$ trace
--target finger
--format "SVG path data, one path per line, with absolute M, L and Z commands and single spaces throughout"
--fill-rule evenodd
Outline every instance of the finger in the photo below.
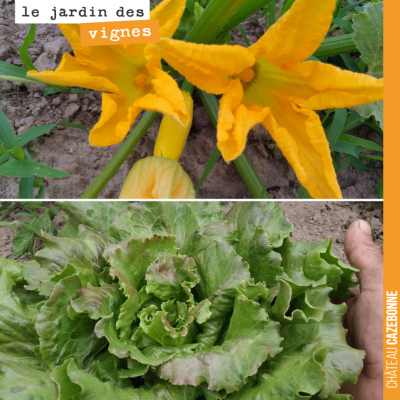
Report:
M 383 267 L 383 256 L 382 251 L 378 246 L 374 244 L 371 233 L 371 227 L 365 220 L 358 220 L 351 224 L 346 233 L 344 245 L 346 254 L 352 266 L 360 270 L 357 275 L 360 285 L 361 291 L 366 290 L 377 290 L 382 285 Z

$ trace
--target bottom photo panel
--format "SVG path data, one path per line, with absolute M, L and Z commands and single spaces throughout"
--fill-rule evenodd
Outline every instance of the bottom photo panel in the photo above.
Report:
M 52 202 L 2 201 L 0 205 L 0 399 L 9 400 L 290 400 L 383 400 L 383 211 L 382 202 L 305 201 L 287 202 L 236 201 L 148 202 L 76 201 Z

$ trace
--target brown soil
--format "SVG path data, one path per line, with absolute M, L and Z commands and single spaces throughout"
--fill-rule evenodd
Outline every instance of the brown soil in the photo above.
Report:
M 295 227 L 293 240 L 298 241 L 305 241 L 310 242 L 324 240 L 331 236 L 334 241 L 334 252 L 342 261 L 347 262 L 344 250 L 344 239 L 345 233 L 349 225 L 354 221 L 358 219 L 365 219 L 371 224 L 375 243 L 383 249 L 383 214 L 381 202 L 316 202 L 312 201 L 304 202 L 287 202 L 280 202 L 280 206 L 285 209 L 287 217 Z M 12 252 L 13 246 L 11 241 L 16 231 L 7 227 L 5 228 L 0 228 L 0 256 L 4 258 L 12 258 Z M 54 223 L 57 229 L 61 228 L 65 221 L 60 212 L 54 219 Z M 5 219 L 9 221 L 15 220 L 14 215 L 23 209 L 16 209 Z M 223 207 L 226 213 L 230 207 L 230 205 Z M 40 241 L 37 240 L 36 246 L 40 246 Z M 17 219 L 23 220 L 24 216 Z
M 34 160 L 72 174 L 67 178 L 50 180 L 46 194 L 46 198 L 78 198 L 101 171 L 115 153 L 119 146 L 99 148 L 89 146 L 86 132 L 67 127 L 56 127 L 48 134 L 31 142 L 29 146 L 35 153 Z M 0 107 L 18 134 L 22 134 L 33 126 L 63 121 L 82 123 L 90 130 L 99 119 L 101 111 L 101 95 L 98 91 L 88 95 L 59 94 L 43 97 L 40 92 L 42 85 L 5 82 L 0 82 Z M 260 124 L 252 130 L 249 136 L 246 153 L 264 185 L 268 187 L 269 194 L 274 198 L 296 198 L 300 186 L 292 169 L 285 161 L 280 150 L 275 146 L 271 136 Z M 195 93 L 194 123 L 184 152 L 180 161 L 196 186 L 203 172 L 209 157 L 216 143 L 215 130 L 197 94 Z M 227 165 L 221 158 L 207 178 L 198 194 L 198 198 L 227 198 L 231 199 L 251 198 L 251 195 L 233 164 Z M 63 53 L 72 50 L 57 25 L 37 25 L 36 42 L 28 49 L 32 60 L 39 70 L 54 70 L 59 63 Z M 0 60 L 22 66 L 18 52 L 30 25 L 15 25 L 14 20 L 14 0 L 0 0 Z M 382 163 L 377 161 L 371 171 L 361 172 L 351 167 L 346 171 L 338 171 L 338 179 L 345 198 L 359 199 L 376 198 L 374 188 L 377 182 L 382 176 Z M 101 193 L 99 198 L 117 198 L 129 170 L 138 159 L 152 155 L 161 118 L 159 117 L 127 160 Z M 252 44 L 265 32 L 265 17 L 256 21 L 249 20 L 242 24 Z M 0 177 L 0 198 L 18 198 L 18 179 Z M 369 139 L 381 144 L 378 136 L 366 127 L 362 127 L 350 133 L 359 137 Z M 240 34 L 235 28 L 233 43 L 245 45 Z

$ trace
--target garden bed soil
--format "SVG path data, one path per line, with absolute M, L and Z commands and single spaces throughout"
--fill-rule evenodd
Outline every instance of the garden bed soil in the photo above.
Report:
M 68 127 L 61 126 L 53 129 L 50 133 L 35 140 L 28 145 L 35 152 L 33 160 L 72 174 L 67 178 L 50 180 L 45 198 L 79 198 L 85 190 L 107 164 L 120 146 L 98 148 L 89 146 L 87 134 L 83 131 Z M 100 118 L 101 108 L 101 93 L 95 92 L 86 95 L 68 94 L 55 94 L 43 98 L 40 91 L 46 85 L 5 82 L 0 82 L 0 107 L 18 134 L 22 134 L 34 126 L 63 121 L 82 123 L 90 130 Z M 263 126 L 259 125 L 250 132 L 246 152 L 262 182 L 272 198 L 296 198 L 300 186 L 292 169 Z M 196 92 L 195 95 L 194 121 L 186 147 L 180 161 L 196 187 L 208 160 L 216 144 L 215 130 Z M 198 193 L 198 198 L 231 199 L 251 198 L 251 194 L 233 164 L 228 165 L 220 159 Z M 58 65 L 64 52 L 72 51 L 57 25 L 37 25 L 35 42 L 29 49 L 30 56 L 38 70 L 54 70 Z M 16 25 L 14 21 L 14 0 L 0 0 L 0 60 L 23 66 L 18 51 L 29 29 L 29 25 Z M 382 174 L 382 162 L 376 161 L 370 171 L 360 172 L 350 166 L 348 170 L 338 172 L 338 178 L 344 197 L 354 199 L 377 198 L 374 189 Z M 161 117 L 154 123 L 127 160 L 101 193 L 99 198 L 118 198 L 122 185 L 129 171 L 138 159 L 152 155 Z M 254 43 L 265 31 L 265 17 L 255 21 L 250 19 L 242 23 L 250 42 Z M 0 198 L 18 198 L 18 179 L 0 177 Z M 364 125 L 352 132 L 357 137 L 369 139 L 381 144 L 380 138 Z M 235 28 L 233 43 L 245 45 L 239 31 Z

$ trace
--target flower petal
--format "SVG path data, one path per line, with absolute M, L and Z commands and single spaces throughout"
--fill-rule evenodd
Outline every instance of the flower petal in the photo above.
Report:
M 40 72 L 32 70 L 27 73 L 27 76 L 52 85 L 73 86 L 77 86 L 97 90 L 111 92 L 116 94 L 120 94 L 119 88 L 112 82 L 108 79 L 102 76 L 98 76 L 100 72 L 87 65 L 82 65 L 77 59 L 73 58 L 70 54 L 66 53 L 64 55 L 60 65 L 56 71 L 44 71 Z
M 175 198 L 188 199 L 195 199 L 195 193 L 192 182 L 181 166 L 178 162 L 169 158 L 157 157 L 148 157 L 138 161 L 130 171 L 125 182 L 120 195 L 119 199 L 171 199 Z
M 60 29 L 71 45 L 75 55 L 82 65 L 89 65 L 100 71 L 120 71 L 126 69 L 136 69 L 145 64 L 145 60 L 143 54 L 143 44 L 123 46 L 119 45 L 107 46 L 81 46 L 80 24 L 59 24 Z
M 274 103 L 271 107 L 271 112 L 264 121 L 264 124 L 287 160 L 293 168 L 299 181 L 308 191 L 313 198 L 318 199 L 338 199 L 342 198 L 341 191 L 337 181 L 336 174 L 333 166 L 328 142 L 319 118 L 315 112 L 298 108 L 296 105 L 292 104 L 286 99 L 276 97 Z
M 178 122 L 183 126 L 186 127 L 189 122 L 172 104 L 164 98 L 152 93 L 149 93 L 144 96 L 136 100 L 134 104 L 135 107 L 149 111 L 155 111 L 161 113 Z M 182 121 L 183 118 L 185 120 L 186 126 Z
M 222 154 L 226 162 L 233 161 L 242 154 L 245 148 L 248 132 L 256 125 L 263 122 L 266 117 L 269 113 L 269 108 L 259 108 L 254 111 L 249 110 L 245 105 L 241 103 L 243 96 L 243 88 L 240 79 L 232 80 L 232 86 L 223 96 L 220 102 L 220 107 L 218 117 L 217 135 L 218 143 L 218 147 Z
M 182 16 L 185 9 L 186 4 L 186 0 L 164 0 L 153 9 L 150 14 L 150 19 L 158 19 L 160 24 L 160 37 L 171 38 L 174 34 L 179 25 Z
M 91 145 L 96 146 L 108 146 L 118 144 L 124 139 L 141 110 L 140 108 L 134 107 L 128 98 L 124 96 L 120 96 L 111 94 L 103 93 L 102 98 L 102 113 L 100 119 L 90 133 L 89 140 Z
M 292 97 L 294 102 L 304 108 L 315 110 L 321 110 L 329 108 L 347 108 L 382 100 L 383 98 L 383 79 L 377 79 L 366 74 L 355 73 L 341 69 L 332 65 L 319 62 L 308 61 L 299 64 L 295 69 L 295 71 L 308 78 L 310 86 L 318 92 L 315 95 L 305 98 L 301 96 Z
M 153 71 L 154 80 L 153 78 L 151 82 L 158 96 L 164 99 L 173 107 L 174 111 L 174 115 L 170 116 L 179 123 L 185 128 L 189 125 L 191 119 L 187 108 L 183 94 L 178 85 L 173 78 L 161 69 L 157 69 Z
M 218 45 L 208 45 L 189 43 L 181 41 L 166 39 L 161 39 L 160 43 L 156 45 L 162 56 L 172 67 L 185 76 L 188 81 L 208 93 L 221 94 L 227 91 L 230 87 L 230 77 L 239 74 L 246 68 L 253 66 L 255 59 L 249 50 L 240 46 Z
M 258 59 L 262 54 L 267 54 L 267 61 L 280 66 L 292 66 L 299 62 L 307 59 L 314 53 L 322 42 L 329 29 L 336 4 L 336 0 L 296 0 L 289 11 L 273 25 L 272 25 L 260 40 L 254 45 L 250 49 Z

